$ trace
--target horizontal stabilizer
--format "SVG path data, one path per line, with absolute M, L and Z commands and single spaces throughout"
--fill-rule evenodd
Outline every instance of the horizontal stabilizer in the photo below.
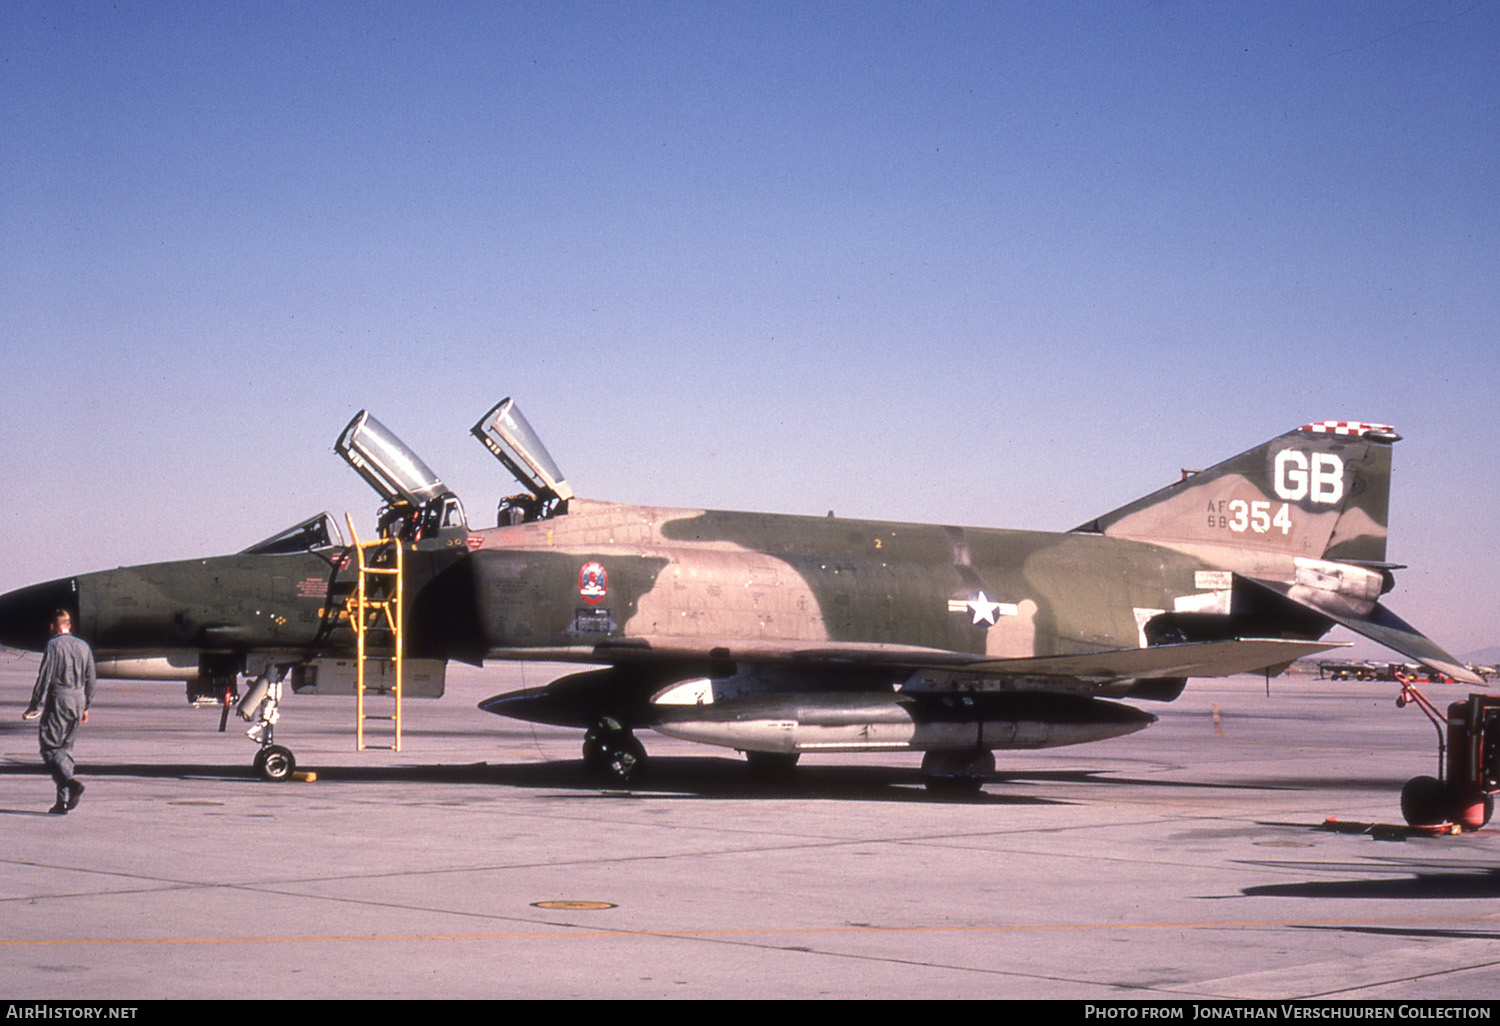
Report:
M 1138 678 L 1167 677 L 1220 677 L 1284 666 L 1299 658 L 1342 646 L 1338 644 L 1280 639 L 1232 639 L 1113 650 L 1085 654 L 994 660 L 970 664 L 966 670 L 1006 675 L 1071 677 L 1102 682 Z
M 1289 594 L 1290 586 L 1274 582 L 1249 579 L 1254 583 L 1382 645 L 1415 660 L 1421 664 L 1458 682 L 1475 686 L 1485 686 L 1485 682 L 1429 638 L 1378 602 L 1365 616 L 1341 614 L 1300 602 Z

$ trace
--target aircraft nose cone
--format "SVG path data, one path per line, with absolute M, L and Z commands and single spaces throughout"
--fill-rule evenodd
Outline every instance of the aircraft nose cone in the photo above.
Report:
M 0 645 L 26 650 L 39 651 L 45 648 L 50 635 L 49 624 L 52 614 L 59 608 L 71 610 L 76 623 L 78 616 L 78 601 L 75 579 L 62 579 L 24 587 L 0 596 Z

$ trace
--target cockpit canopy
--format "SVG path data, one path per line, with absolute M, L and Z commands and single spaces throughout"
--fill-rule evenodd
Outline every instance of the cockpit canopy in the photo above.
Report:
M 466 529 L 467 524 L 461 503 L 428 466 L 392 432 L 366 411 L 361 411 L 344 429 L 334 448 L 385 500 L 380 516 L 381 536 L 402 538 L 413 541 L 432 536 L 445 528 Z
M 497 511 L 497 524 L 501 527 L 542 520 L 565 513 L 574 493 L 531 426 L 512 399 L 506 398 L 486 414 L 471 430 L 529 492 L 502 498 Z
M 360 411 L 344 430 L 335 445 L 335 450 L 388 502 L 404 501 L 414 506 L 421 507 L 449 491 L 429 467 L 388 429 L 366 411 Z
M 472 428 L 472 432 L 541 503 L 566 502 L 574 497 L 574 492 L 524 416 L 512 398 L 506 398 L 491 410 Z
M 297 553 L 344 545 L 342 534 L 332 516 L 328 512 L 323 512 L 242 550 L 244 554 L 254 554 L 267 555 Z

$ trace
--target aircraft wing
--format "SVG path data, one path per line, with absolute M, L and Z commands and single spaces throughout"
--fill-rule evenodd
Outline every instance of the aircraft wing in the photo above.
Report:
M 594 651 L 601 658 L 678 656 L 761 663 L 825 663 L 882 666 L 907 670 L 926 669 L 955 670 L 997 676 L 1070 678 L 1099 684 L 1138 678 L 1175 677 L 1218 677 L 1282 667 L 1299 658 L 1344 646 L 1338 643 L 1275 639 L 1234 639 L 1106 650 L 1080 654 L 1000 659 L 928 648 L 871 643 L 844 643 L 814 646 L 787 644 L 737 646 L 705 652 L 672 639 L 636 639 L 629 647 L 600 646 Z
M 1282 667 L 1299 658 L 1342 646 L 1338 644 L 1280 639 L 1230 639 L 1215 641 L 1160 645 L 1143 648 L 1121 649 L 1082 654 L 985 661 L 972 664 L 966 669 L 987 673 L 1066 677 L 1101 682 L 1147 677 L 1218 677 Z

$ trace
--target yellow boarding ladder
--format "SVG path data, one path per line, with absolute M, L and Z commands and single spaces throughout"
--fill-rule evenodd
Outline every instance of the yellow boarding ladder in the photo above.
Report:
M 359 567 L 357 591 L 347 601 L 349 620 L 356 634 L 356 736 L 358 749 L 376 748 L 400 751 L 402 726 L 403 662 L 403 631 L 402 558 L 404 546 L 400 539 L 383 537 L 367 542 L 360 541 L 350 518 L 345 514 Z M 382 672 L 380 682 L 367 682 L 367 662 L 372 659 L 384 664 L 385 655 L 370 656 L 371 632 L 387 637 L 391 646 L 393 671 L 389 681 Z M 392 723 L 394 729 L 391 745 L 375 745 L 364 742 L 366 720 Z M 366 714 L 366 691 L 372 696 L 389 697 L 395 702 L 392 716 Z

